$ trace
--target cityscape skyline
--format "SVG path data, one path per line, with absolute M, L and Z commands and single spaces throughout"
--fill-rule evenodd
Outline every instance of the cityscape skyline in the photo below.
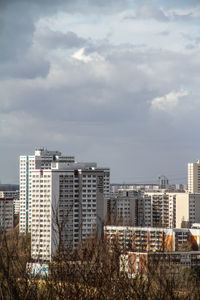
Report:
M 129 299 L 200 299 L 200 143 L 199 137 L 200 85 L 200 0 L 194 0 L 86 0 L 7 0 L 0 2 L 0 120 L 0 259 L 1 299 Z
M 199 35 L 200 5 L 198 1 L 145 1 L 98 0 L 85 3 L 79 0 L 71 1 L 29 1 L 17 0 L 0 4 L 1 47 L 0 54 L 0 91 L 1 95 L 0 124 L 0 163 L 1 167 L 0 178 L 1 183 L 18 183 L 18 158 L 21 154 L 31 153 L 35 147 L 43 145 L 49 149 L 57 148 L 70 155 L 74 155 L 82 161 L 97 161 L 99 165 L 108 165 L 111 169 L 111 182 L 149 182 L 163 174 L 173 181 L 186 183 L 187 173 L 187 162 L 199 160 L 200 141 L 197 139 L 199 122 L 198 113 L 200 107 L 199 96 Z
M 167 178 L 165 179 L 169 181 L 169 185 L 172 184 L 184 184 L 184 185 L 188 183 L 188 169 L 187 171 L 188 165 L 188 161 L 186 164 L 186 168 L 184 174 L 183 173 L 181 178 L 181 174 L 169 174 L 165 176 L 164 172 L 161 171 L 156 177 L 151 177 L 150 174 L 148 178 L 144 176 L 138 177 L 136 173 L 136 176 L 124 177 L 112 177 L 111 175 L 111 184 L 157 184 L 159 185 L 160 180 L 162 177 Z M 9 181 L 11 177 L 9 175 L 7 181 L 2 181 L 0 177 L 0 184 L 3 185 L 18 185 L 20 184 L 19 179 L 19 175 L 20 171 L 19 162 L 20 155 L 18 158 L 18 163 L 15 171 L 16 171 L 17 175 L 16 179 L 13 181 Z M 49 148 L 45 147 L 34 147 L 35 151 L 37 151 L 37 149 L 46 151 Z M 30 155 L 31 155 L 35 154 L 34 153 L 33 149 L 32 151 Z M 75 157 L 73 154 L 69 155 L 70 156 Z M 106 165 L 102 163 L 100 166 Z M 25 156 L 28 154 L 22 154 Z M 200 160 L 196 160 L 197 162 Z M 190 164 L 192 164 L 191 161 Z

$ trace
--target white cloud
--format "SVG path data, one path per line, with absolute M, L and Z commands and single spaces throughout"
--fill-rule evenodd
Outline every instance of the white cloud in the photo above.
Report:
M 167 112 L 171 112 L 177 107 L 179 103 L 179 99 L 183 97 L 188 95 L 188 92 L 183 90 L 182 90 L 175 92 L 176 91 L 171 91 L 171 92 L 161 97 L 157 97 L 152 100 L 151 104 L 151 108 L 154 110 L 158 110 Z
M 95 61 L 103 61 L 104 59 L 103 57 L 96 52 L 91 53 L 90 55 L 86 55 L 85 52 L 85 48 L 82 48 L 80 49 L 73 54 L 72 57 L 76 59 L 81 61 L 86 62 L 86 63 L 94 60 Z

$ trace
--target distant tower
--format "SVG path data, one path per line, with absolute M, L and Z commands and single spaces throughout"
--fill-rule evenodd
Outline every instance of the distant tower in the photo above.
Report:
M 169 181 L 167 177 L 163 175 L 162 175 L 158 177 L 159 184 L 159 188 L 162 189 L 166 189 L 169 185 Z

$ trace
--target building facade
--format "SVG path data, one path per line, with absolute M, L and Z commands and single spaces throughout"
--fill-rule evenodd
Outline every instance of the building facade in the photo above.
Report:
M 14 226 L 14 202 L 13 198 L 8 198 L 4 197 L 6 198 L 0 198 L 0 231 L 3 232 L 7 231 L 8 230 L 13 228 Z
M 119 189 L 115 196 L 109 198 L 107 203 L 108 209 L 108 215 L 107 222 L 108 224 L 119 225 L 135 226 L 138 225 L 138 202 L 141 197 L 141 196 L 140 192 L 139 192 L 134 189 Z
M 149 193 L 144 193 L 143 195 L 143 199 L 140 201 L 139 206 L 140 216 L 139 221 L 140 219 L 139 225 L 141 226 L 145 226 L 164 227 L 171 228 L 176 227 L 176 194 L 172 193 L 159 192 L 155 193 L 151 192 Z
M 19 166 L 20 174 L 19 173 L 20 181 L 20 207 L 19 228 L 19 232 L 22 233 L 30 232 L 31 230 L 31 185 L 30 187 L 32 172 L 33 170 L 42 169 L 40 170 L 47 169 L 51 169 L 51 161 L 59 161 L 63 162 L 70 163 L 74 162 L 75 160 L 73 156 L 61 156 L 61 152 L 57 151 L 50 151 L 46 149 L 42 148 L 35 151 L 34 155 L 26 155 L 20 156 L 20 168 Z
M 191 193 L 200 193 L 200 160 L 199 160 L 195 163 L 188 163 L 188 192 Z
M 167 177 L 163 175 L 162 175 L 158 177 L 159 185 L 159 189 L 167 189 L 169 185 L 169 181 Z
M 97 168 L 96 163 L 73 163 L 69 164 L 56 162 L 53 162 L 50 170 L 34 170 L 32 173 L 31 183 L 32 207 L 31 244 L 31 254 L 33 259 L 38 260 L 49 261 L 59 247 L 74 249 L 80 243 L 90 237 L 95 236 L 101 237 L 103 233 L 104 220 L 107 213 L 106 198 L 108 194 L 108 181 L 110 177 L 109 169 Z
M 195 194 L 183 192 L 168 192 L 164 191 L 154 192 L 139 192 L 135 190 L 127 189 L 122 189 L 108 200 L 108 210 L 111 216 L 108 220 L 109 220 L 108 224 L 117 225 L 124 225 L 158 227 L 173 228 L 190 227 L 194 223 L 200 223 L 200 194 Z
M 14 214 L 17 214 L 15 215 L 19 214 L 20 208 L 19 192 L 19 190 L 13 191 L 8 190 L 6 191 L 0 191 L 0 198 L 13 198 L 14 202 Z
M 132 251 L 176 251 L 184 247 L 190 247 L 195 250 L 200 249 L 200 229 L 190 228 L 179 228 L 169 229 L 165 228 L 143 227 L 121 226 L 104 226 L 104 234 L 107 240 L 111 247 L 119 247 L 123 252 Z

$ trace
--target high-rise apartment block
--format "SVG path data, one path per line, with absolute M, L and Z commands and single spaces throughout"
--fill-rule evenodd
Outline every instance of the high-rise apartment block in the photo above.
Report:
M 13 198 L 14 206 L 14 214 L 19 214 L 20 206 L 19 194 L 19 190 L 13 190 L 15 191 L 9 190 L 5 190 L 7 191 L 0 191 L 0 198 Z
M 26 155 L 20 156 L 20 210 L 19 229 L 20 233 L 25 233 L 31 230 L 31 189 L 30 185 L 32 173 L 33 170 L 42 169 L 40 170 L 47 169 L 51 169 L 51 162 L 56 161 L 70 163 L 75 161 L 74 156 L 61 156 L 61 152 L 57 151 L 49 151 L 43 148 L 36 150 L 34 155 Z
M 139 226 L 160 226 L 170 228 L 176 227 L 176 195 L 172 193 L 168 193 L 159 192 L 155 193 L 144 193 L 143 196 L 138 205 L 139 210 L 138 215 L 139 213 Z
M 12 228 L 13 228 L 14 224 L 14 202 L 13 198 L 0 198 L 0 232 L 4 232 Z
M 156 193 L 144 193 L 143 198 L 139 204 L 139 214 L 140 212 L 139 221 L 140 221 L 139 226 L 160 226 L 169 228 L 173 228 L 190 227 L 194 223 L 200 223 L 200 194 L 196 194 L 180 192 L 181 193 L 165 192 L 160 192 Z
M 56 249 L 60 246 L 73 249 L 84 240 L 94 235 L 101 237 L 103 233 L 104 220 L 107 213 L 107 200 L 110 194 L 110 170 L 107 168 L 98 168 L 96 163 L 91 163 L 75 162 L 74 156 L 61 156 L 60 152 L 41 149 L 36 151 L 34 156 L 20 156 L 20 233 L 31 231 L 31 254 L 33 259 L 38 259 L 47 261 L 51 260 L 52 255 L 56 254 Z
M 31 184 L 32 204 L 31 244 L 31 253 L 33 259 L 40 259 L 49 261 L 60 245 L 65 248 L 69 247 L 74 248 L 81 242 L 89 237 L 96 235 L 100 237 L 103 235 L 103 226 L 106 213 L 106 194 L 109 190 L 104 189 L 104 182 L 108 183 L 109 177 L 109 169 L 102 169 L 97 167 L 95 163 L 73 163 L 69 164 L 61 163 L 52 163 L 52 168 L 49 170 L 34 170 L 32 174 Z
M 115 193 L 115 196 L 110 197 L 107 202 L 107 212 L 108 210 L 107 219 L 107 224 L 124 225 L 131 226 L 138 225 L 138 204 L 141 198 L 141 193 L 137 191 L 134 189 L 119 189 L 117 193 Z
M 191 193 L 200 193 L 200 160 L 199 160 L 195 163 L 188 163 L 188 191 Z

